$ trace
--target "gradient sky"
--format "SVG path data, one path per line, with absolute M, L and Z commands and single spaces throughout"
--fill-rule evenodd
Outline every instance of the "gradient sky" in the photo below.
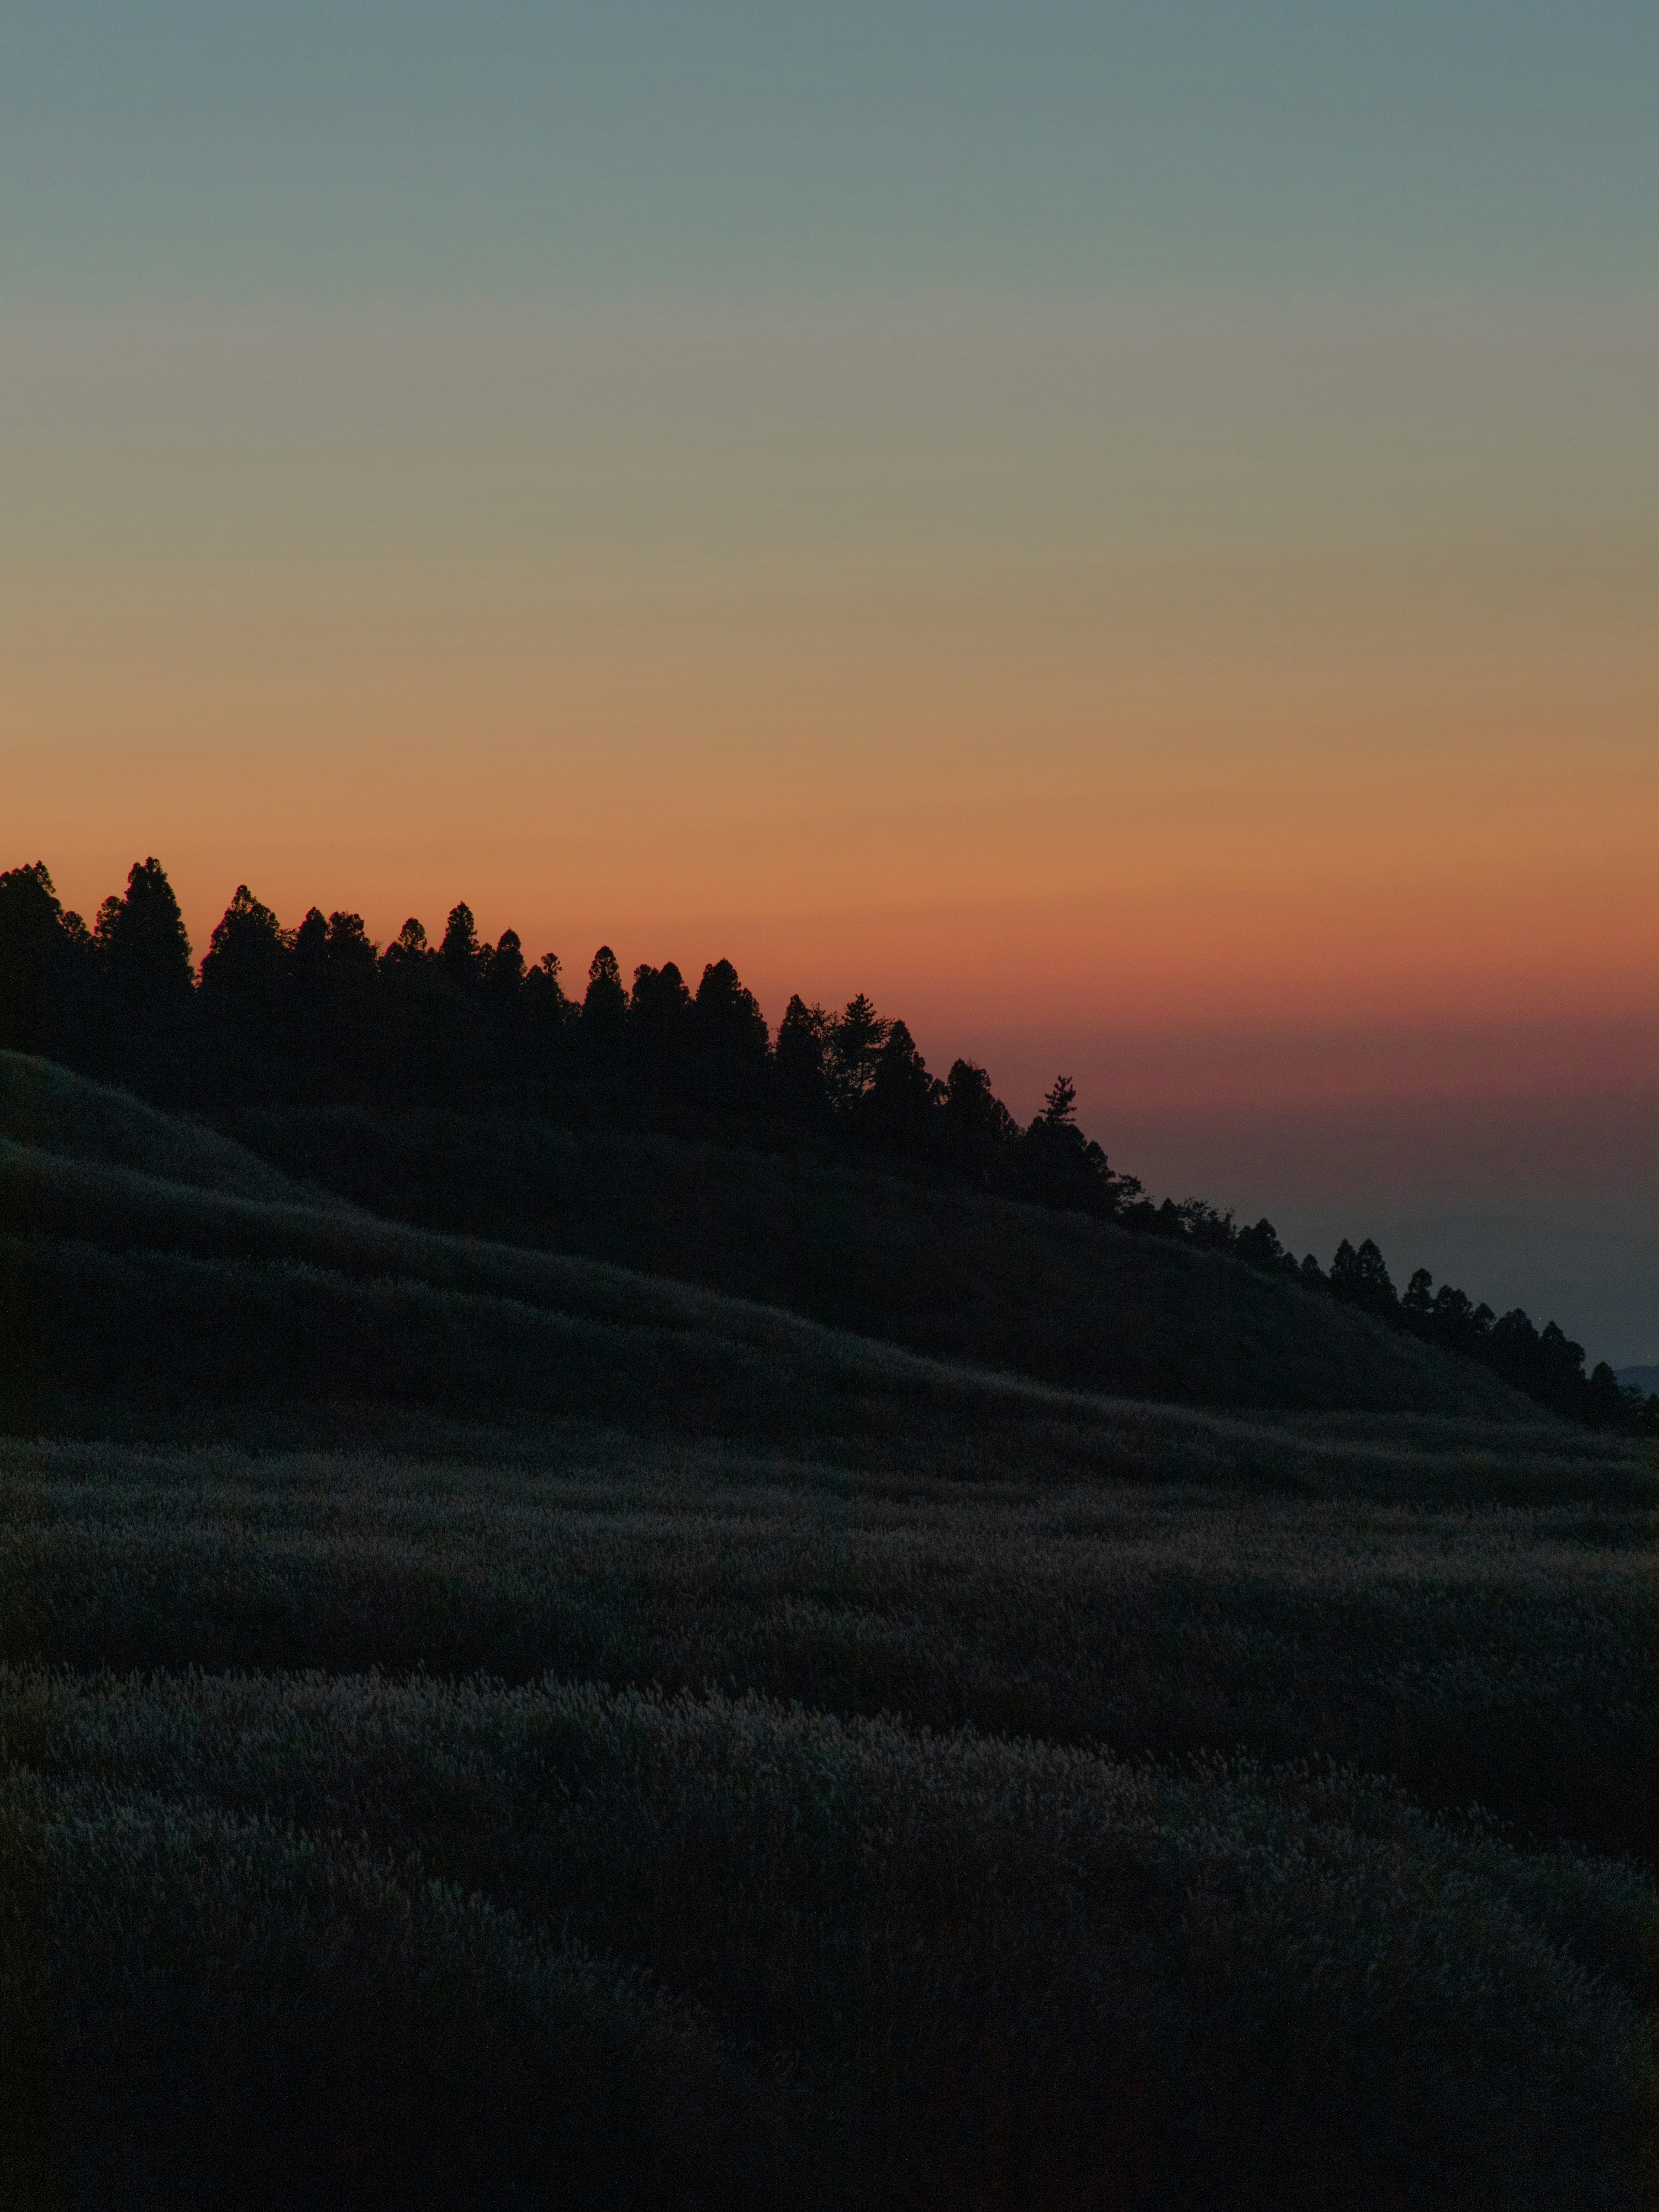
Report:
M 1152 1185 L 1267 1211 L 1297 1244 L 1376 1227 L 1391 1259 L 1558 1312 L 1598 1357 L 1659 1359 L 1659 13 L 1649 4 L 585 4 L 13 0 L 0 39 L 0 864 L 40 856 L 88 910 L 149 850 L 170 866 L 199 944 L 240 878 L 282 911 L 355 904 L 380 934 L 463 897 L 580 975 L 601 938 L 624 960 L 732 957 L 768 1006 L 868 988 L 941 1062 L 969 1050 L 1025 1111 L 1059 1065 L 1078 1074 L 1085 1122 Z

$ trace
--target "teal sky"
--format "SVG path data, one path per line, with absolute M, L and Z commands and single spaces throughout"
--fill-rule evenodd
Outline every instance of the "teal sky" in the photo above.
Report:
M 1626 0 L 1241 4 L 1174 0 L 1131 9 L 1077 0 L 991 8 L 974 0 L 841 4 L 530 5 L 524 0 L 293 0 L 261 8 L 185 0 L 12 0 L 0 38 L 0 283 L 13 297 L 621 294 L 645 291 L 814 294 L 935 285 L 1077 294 L 1110 285 L 1621 290 L 1650 285 L 1659 233 L 1659 10 Z

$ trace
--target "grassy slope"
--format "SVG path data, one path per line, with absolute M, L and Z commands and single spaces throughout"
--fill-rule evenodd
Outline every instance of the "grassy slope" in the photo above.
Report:
M 65 1974 L 57 2033 L 77 2085 L 67 2166 L 74 2200 L 88 2204 L 640 2206 L 1100 2209 L 1126 2206 L 1632 2208 L 1631 2097 L 1641 1954 L 1654 1941 L 1652 1900 L 1619 1869 L 1519 1851 L 1486 1832 L 1438 1826 L 1362 1777 L 1269 1777 L 1239 1761 L 1159 1773 L 1087 1751 L 841 1721 L 755 1701 L 681 1700 L 547 1682 L 522 1690 L 369 1678 L 68 1682 L 0 1676 L 0 1723 L 19 1763 L 0 1800 L 18 1871 L 41 1884 Z
M 1644 1512 L 1598 1506 L 1435 1513 L 1083 1483 L 962 1482 L 550 1431 L 534 1454 L 433 1431 L 433 1459 L 13 1443 L 2 1447 L 0 2028 L 15 2035 L 0 2179 L 35 2158 L 72 2206 L 708 2207 L 984 2209 L 1636 2208 L 1634 2082 L 1659 1959 L 1659 1903 L 1637 1869 L 1560 1844 L 1639 1843 L 1652 1820 Z M 1422 1802 L 1513 1812 L 1522 1826 L 1425 1816 Z M 1494 1443 L 1540 1477 L 1540 1438 Z
M 1659 1907 L 1643 1870 L 1587 1851 L 1646 1852 L 1653 1827 L 1649 1550 L 1656 1478 L 1638 1448 L 1500 1410 L 1236 1413 L 1115 1400 L 950 1365 L 741 1298 L 574 1256 L 398 1226 L 304 1190 L 220 1141 L 71 1085 L 12 1067 L 0 1097 L 0 1353 L 15 1436 L 0 1456 L 0 2194 L 18 2205 L 334 2208 L 914 2207 L 920 2212 L 1352 2207 L 1635 2208 L 1643 2007 L 1652 2008 Z
M 302 1198 L 313 1205 L 332 1203 L 315 1189 L 303 1190 L 294 1180 L 242 1146 L 201 1124 L 151 1108 L 126 1092 L 91 1082 L 42 1058 L 0 1051 L 0 1139 L 58 1158 L 126 1170 L 179 1184 L 257 1201 L 279 1202 Z
M 386 1450 L 135 1449 L 99 1443 L 0 1444 L 10 1534 L 0 1555 L 0 1658 L 87 1667 L 398 1668 L 532 1680 L 546 1672 L 645 1687 L 718 1686 L 854 1716 L 894 1712 L 939 1729 L 963 1726 L 1164 1758 L 1243 1747 L 1267 1759 L 1339 1758 L 1404 1778 L 1419 1801 L 1456 1809 L 1476 1801 L 1547 1836 L 1639 1851 L 1659 1811 L 1644 1671 L 1654 1485 L 1638 1489 L 1622 1445 L 1564 1462 L 1531 1439 L 1493 1457 L 1531 1504 L 1407 1509 L 1352 1489 L 1385 1462 L 1377 1447 L 1305 1463 L 1311 1497 L 1136 1481 L 1124 1467 L 1109 1485 L 1012 1470 L 945 1474 L 592 1433 L 465 1439 L 434 1430 Z M 1423 1490 L 1457 1488 L 1457 1454 L 1415 1470 Z
M 0 1136 L 0 1412 L 13 1427 L 65 1426 L 76 1404 L 126 1405 L 162 1434 L 183 1407 L 198 1421 L 209 1408 L 342 1401 L 398 1402 L 498 1419 L 576 1419 L 810 1443 L 832 1437 L 929 1455 L 1046 1457 L 1054 1469 L 1158 1465 L 1191 1478 L 1212 1466 L 1292 1479 L 1306 1452 L 1257 1449 L 1240 1432 L 923 1357 L 752 1302 L 581 1257 L 434 1233 L 386 1221 L 285 1180 L 273 1196 L 261 1180 L 273 1172 L 224 1142 L 140 1108 L 117 1127 L 117 1096 L 48 1073 L 28 1095 L 58 1101 L 68 1134 L 53 1151 Z M 1487 1379 L 1224 1261 L 1194 1267 L 1193 1255 L 1152 1246 L 1153 1261 L 1192 1278 L 1209 1302 L 1307 1322 L 1310 1336 L 1326 1324 L 1370 1387 L 1346 1388 L 1340 1367 L 1321 1385 L 1341 1402 L 1401 1406 L 1427 1414 L 1516 1416 L 1527 1410 Z M 1074 1232 L 1105 1233 L 1024 1209 L 963 1206 L 880 1184 L 877 1194 L 962 1213 L 975 1234 L 1025 1235 L 1048 1266 Z M 987 1279 L 995 1275 L 995 1243 L 978 1255 Z M 1138 1265 L 1141 1247 L 1120 1236 L 1110 1240 Z M 915 1248 L 893 1224 L 878 1241 Z
M 441 1231 L 576 1253 L 799 1311 L 838 1328 L 901 1344 L 936 1358 L 1012 1370 L 1067 1388 L 1208 1405 L 1380 1408 L 1529 1418 L 1492 1377 L 1286 1282 L 1265 1278 L 1231 1259 L 1123 1232 L 1089 1219 L 950 1189 L 935 1190 L 808 1158 L 728 1152 L 662 1137 L 569 1131 L 533 1123 L 429 1115 L 396 1123 L 349 1109 L 281 1109 L 250 1117 L 244 1133 L 283 1167 L 385 1213 Z

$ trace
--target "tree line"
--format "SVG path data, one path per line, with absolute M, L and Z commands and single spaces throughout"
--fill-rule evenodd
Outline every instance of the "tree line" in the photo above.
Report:
M 467 1110 L 506 1109 L 581 1124 L 658 1128 L 746 1142 L 811 1144 L 866 1156 L 891 1171 L 1092 1215 L 1136 1233 L 1182 1240 L 1361 1308 L 1380 1321 L 1486 1364 L 1514 1386 L 1565 1415 L 1599 1425 L 1659 1430 L 1659 1401 L 1624 1390 L 1605 1362 L 1586 1376 L 1583 1351 L 1552 1321 L 1540 1331 L 1521 1308 L 1502 1316 L 1419 1269 L 1399 1293 L 1375 1242 L 1341 1243 L 1328 1268 L 1286 1252 L 1268 1220 L 1248 1226 L 1200 1199 L 1156 1202 L 1078 1126 L 1073 1082 L 1058 1076 L 1033 1120 L 1023 1126 L 994 1094 L 984 1067 L 959 1057 L 942 1079 L 930 1073 L 906 1025 L 859 994 L 836 1012 L 793 996 L 775 1033 L 729 960 L 709 963 L 694 990 L 675 963 L 637 965 L 629 983 L 609 946 L 594 954 L 580 997 L 568 994 L 556 954 L 529 963 L 515 931 L 481 941 L 471 908 L 458 903 L 436 943 L 413 917 L 382 947 L 355 912 L 313 908 L 291 928 L 240 884 L 198 965 L 167 872 L 152 856 L 131 867 L 125 892 L 106 898 L 91 926 L 62 904 L 43 862 L 0 871 L 0 1048 L 39 1054 L 166 1104 L 223 1116 L 256 1104 L 398 1101 Z

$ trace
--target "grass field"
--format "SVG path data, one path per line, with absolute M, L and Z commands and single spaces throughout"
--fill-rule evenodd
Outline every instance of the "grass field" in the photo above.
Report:
M 0 1069 L 0 2193 L 22 2208 L 1631 2208 L 1650 2202 L 1659 1960 L 1651 1449 L 1550 1421 L 1489 1383 L 1428 1372 L 1413 1407 L 1179 1404 L 1116 1397 L 925 1354 L 682 1278 L 380 1219 L 201 1132 L 30 1065 Z

